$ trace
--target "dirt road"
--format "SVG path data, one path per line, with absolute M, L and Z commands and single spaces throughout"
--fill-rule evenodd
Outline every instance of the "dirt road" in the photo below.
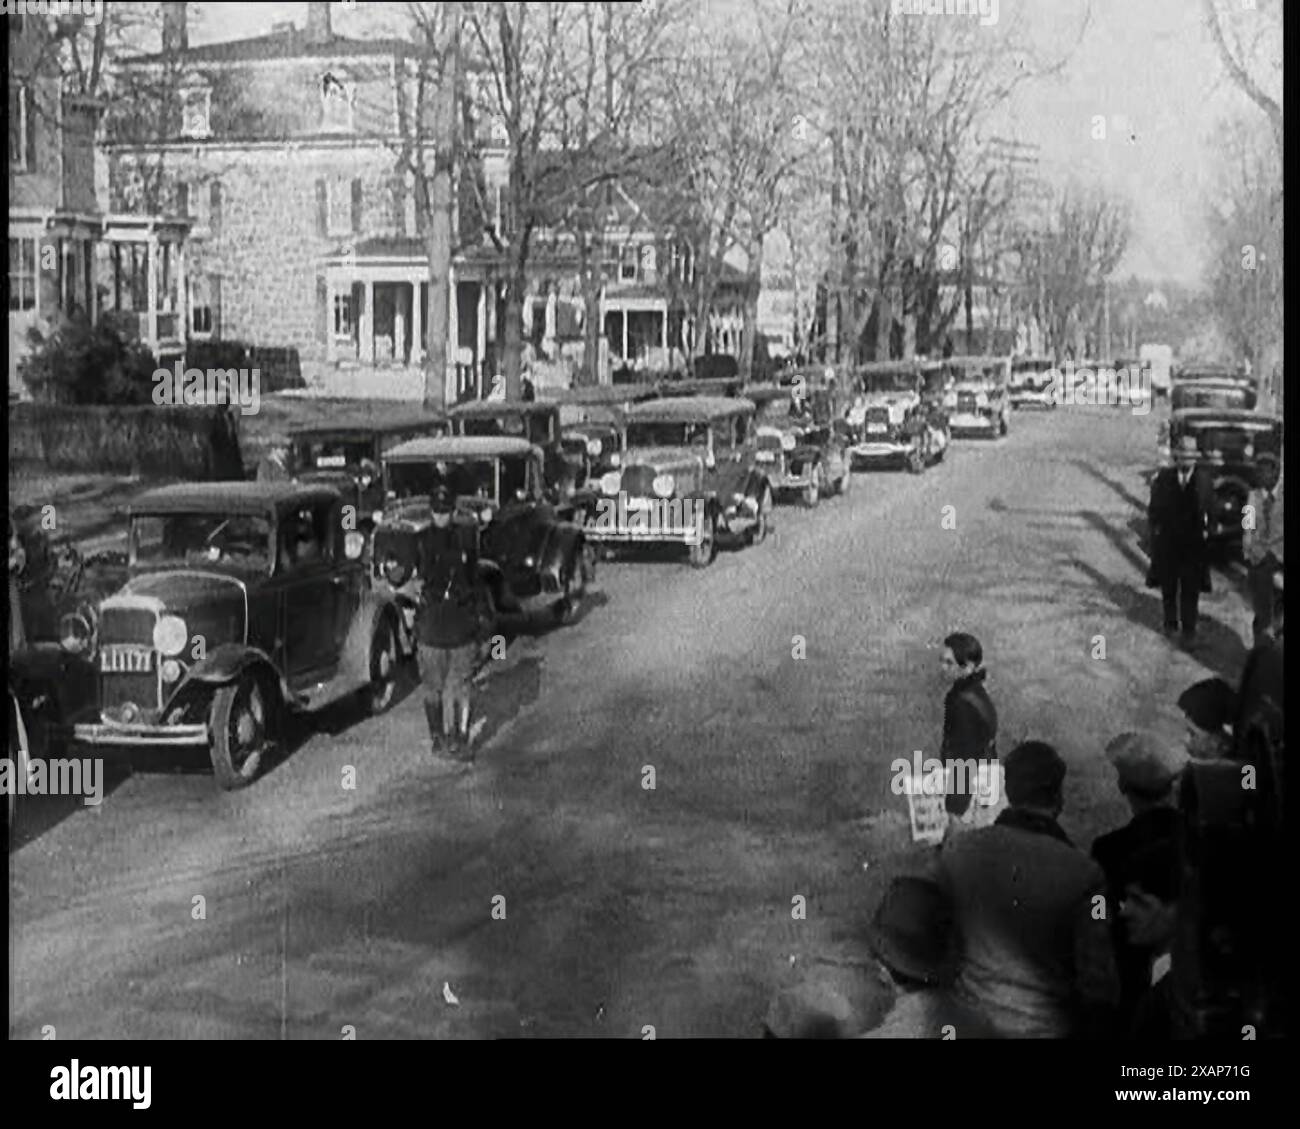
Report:
M 1206 670 L 1237 678 L 1249 619 L 1240 596 L 1223 576 L 1204 603 L 1208 648 L 1192 659 L 1161 637 L 1158 594 L 1144 589 L 1138 536 L 1156 423 L 1115 409 L 1081 408 L 1014 418 L 1006 441 L 956 443 L 946 462 L 923 474 L 858 474 L 851 495 L 810 511 L 781 507 L 777 532 L 761 547 L 726 553 L 705 573 L 663 561 L 607 564 L 598 579 L 603 595 L 572 628 L 518 642 L 491 680 L 496 712 L 507 716 L 471 768 L 435 763 L 425 751 L 423 710 L 412 696 L 379 720 L 340 715 L 246 792 L 217 794 L 209 774 L 134 773 L 94 807 L 59 812 L 10 856 L 13 1037 L 130 1037 L 359 1038 L 521 1035 L 661 1037 L 755 1034 L 772 988 L 813 955 L 855 954 L 884 877 L 912 863 L 904 798 L 890 792 L 891 761 L 936 749 L 940 703 L 939 642 L 951 629 L 973 630 L 983 641 L 1005 749 L 1029 734 L 1056 742 L 1071 766 L 1063 826 L 1082 844 L 1125 816 L 1100 750 L 1113 732 L 1146 724 L 1181 732 L 1173 698 Z

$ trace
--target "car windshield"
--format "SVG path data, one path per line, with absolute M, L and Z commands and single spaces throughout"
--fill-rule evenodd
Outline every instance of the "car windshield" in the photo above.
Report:
M 708 444 L 708 424 L 698 422 L 642 422 L 629 424 L 627 431 L 627 443 L 629 447 L 688 447 L 705 448 Z
M 550 441 L 550 417 L 541 413 L 524 414 L 504 413 L 498 416 L 482 417 L 469 417 L 462 420 L 460 434 L 467 436 L 500 436 L 523 437 L 534 443 L 545 444 Z
M 269 571 L 271 564 L 271 523 L 262 515 L 227 515 L 220 513 L 187 513 L 163 515 L 139 515 L 132 519 L 130 546 L 132 564 L 156 568 L 200 566 L 206 564 L 233 564 L 245 568 Z
M 789 423 L 799 415 L 791 399 L 787 398 L 776 398 L 759 405 L 756 415 L 757 421 L 761 424 L 781 426 Z
M 1170 406 L 1175 410 L 1190 408 L 1236 409 L 1253 410 L 1256 403 L 1256 393 L 1249 388 L 1200 387 L 1193 385 L 1183 385 L 1174 387 Z
M 429 496 L 436 488 L 446 486 L 456 498 L 473 497 L 492 502 L 496 501 L 497 459 L 424 462 L 404 462 L 390 463 L 387 468 L 387 491 L 398 499 Z
M 1243 460 L 1247 458 L 1247 447 L 1255 454 L 1276 450 L 1276 437 L 1267 430 L 1226 425 L 1198 428 L 1190 432 L 1195 435 L 1201 452 L 1217 452 L 1231 459 Z
M 914 391 L 916 387 L 916 378 L 911 372 L 892 374 L 870 374 L 863 377 L 863 389 L 868 394 L 883 394 L 906 393 Z
M 338 469 L 357 466 L 365 460 L 373 459 L 372 446 L 369 441 L 353 439 L 325 439 L 305 439 L 296 441 L 294 445 L 295 464 L 303 470 L 324 469 Z

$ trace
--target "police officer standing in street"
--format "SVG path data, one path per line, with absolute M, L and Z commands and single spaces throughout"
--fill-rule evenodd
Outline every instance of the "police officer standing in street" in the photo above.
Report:
M 435 751 L 442 743 L 456 759 L 472 760 L 471 684 L 481 640 L 485 637 L 490 615 L 485 593 L 477 575 L 477 554 L 473 527 L 454 520 L 454 497 L 445 486 L 439 486 L 431 496 L 432 525 L 420 542 L 419 574 L 424 582 L 416 623 L 421 674 L 425 690 L 425 707 Z

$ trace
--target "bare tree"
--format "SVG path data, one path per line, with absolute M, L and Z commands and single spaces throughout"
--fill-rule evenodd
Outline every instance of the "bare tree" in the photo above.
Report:
M 1233 0 L 1202 0 L 1205 24 L 1219 56 L 1232 82 L 1266 115 L 1278 152 L 1283 150 L 1283 111 L 1280 100 L 1282 73 L 1282 51 L 1281 3 L 1262 0 L 1247 6 Z

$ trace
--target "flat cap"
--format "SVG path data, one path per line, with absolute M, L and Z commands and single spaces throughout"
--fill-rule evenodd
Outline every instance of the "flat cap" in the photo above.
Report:
M 1105 751 L 1107 758 L 1115 767 L 1121 786 L 1149 795 L 1160 795 L 1168 790 L 1187 764 L 1188 758 L 1186 751 L 1165 742 L 1147 732 L 1126 732 L 1115 737 L 1107 745 Z
M 1221 733 L 1231 722 L 1236 712 L 1236 694 L 1232 687 L 1222 678 L 1214 677 L 1197 682 L 1187 688 L 1179 698 L 1177 704 L 1189 720 L 1200 729 L 1212 733 Z
M 1048 801 L 1058 793 L 1065 779 L 1067 766 L 1056 750 L 1046 742 L 1032 740 L 1021 743 L 1011 750 L 1003 760 L 1004 780 L 1007 797 L 1012 804 L 1034 804 Z

